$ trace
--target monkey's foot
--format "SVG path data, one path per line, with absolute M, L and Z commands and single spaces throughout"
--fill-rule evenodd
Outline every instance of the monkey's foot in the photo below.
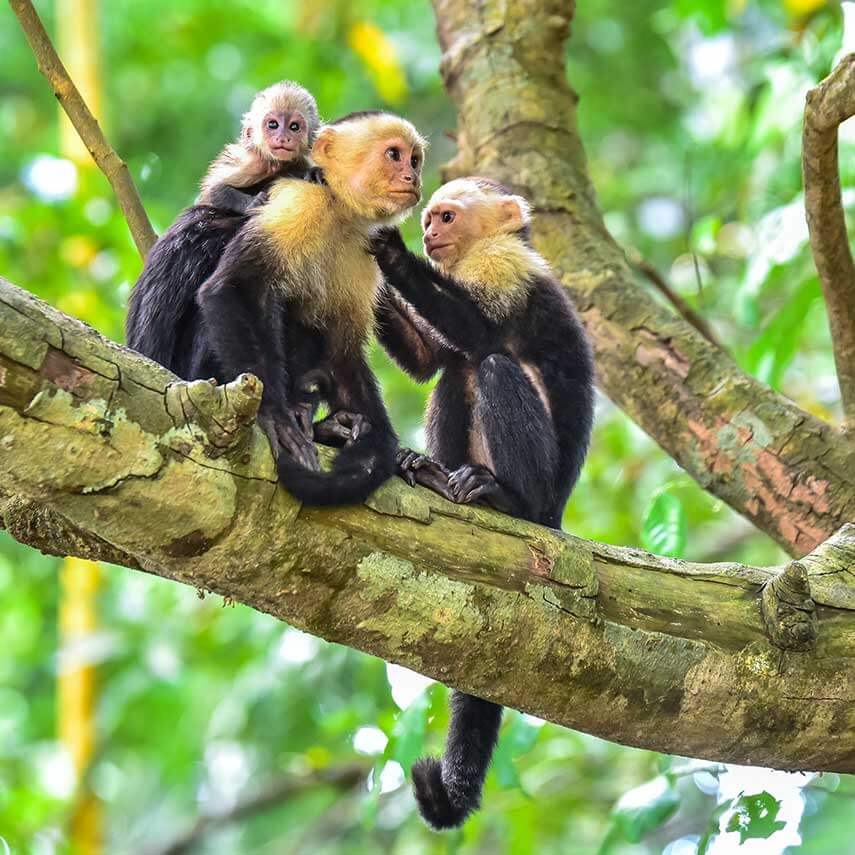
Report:
M 449 490 L 453 501 L 464 504 L 473 503 L 480 500 L 487 501 L 492 497 L 498 497 L 503 495 L 504 491 L 492 472 L 487 468 L 481 465 L 471 464 L 465 464 L 450 474 L 448 481 Z
M 314 425 L 314 437 L 315 441 L 334 446 L 339 446 L 351 444 L 370 431 L 372 427 L 371 423 L 364 415 L 343 410 L 339 410 Z
M 278 448 L 289 456 L 294 462 L 311 471 L 320 471 L 320 465 L 316 449 L 310 437 L 307 436 L 292 414 L 287 417 L 278 419 L 266 414 L 259 417 L 259 421 L 274 447 L 278 444 Z M 275 436 L 276 444 L 271 441 Z M 278 457 L 275 450 L 274 455 Z

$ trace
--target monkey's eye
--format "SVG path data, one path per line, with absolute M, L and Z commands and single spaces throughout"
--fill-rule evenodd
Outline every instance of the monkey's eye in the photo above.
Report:
M 269 119 L 266 124 L 267 128 L 273 130 L 278 129 L 280 123 L 275 119 Z
M 289 129 L 294 132 L 295 132 L 299 131 L 301 126 L 300 126 L 299 122 L 295 121 L 294 120 L 291 124 L 290 122 Z
M 397 147 L 391 147 L 386 150 L 386 156 L 391 160 L 396 162 L 400 161 L 401 156 L 400 151 Z
M 441 219 L 443 223 L 450 223 L 454 220 L 455 216 L 454 212 L 446 211 L 441 214 Z
M 420 159 L 418 155 L 413 155 L 411 158 L 411 165 L 414 169 L 418 169 L 420 163 Z

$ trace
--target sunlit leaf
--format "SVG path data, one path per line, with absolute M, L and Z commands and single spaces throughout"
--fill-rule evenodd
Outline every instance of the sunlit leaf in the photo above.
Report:
M 427 725 L 427 716 L 430 702 L 427 693 L 423 692 L 420 696 L 413 701 L 398 717 L 387 751 L 387 756 L 399 763 L 408 775 L 413 762 L 423 753 L 425 736 Z
M 766 791 L 746 796 L 742 794 L 733 807 L 733 813 L 729 819 L 726 828 L 727 832 L 738 832 L 740 836 L 740 844 L 744 844 L 747 839 L 765 839 L 786 826 L 785 822 L 777 819 L 781 803 Z
M 664 489 L 655 495 L 646 512 L 642 530 L 642 540 L 646 549 L 659 554 L 674 557 L 682 556 L 685 549 L 687 533 L 687 522 L 684 506 L 678 497 Z
M 399 104 L 407 95 L 407 86 L 406 77 L 395 47 L 387 35 L 376 25 L 367 21 L 359 21 L 352 26 L 348 33 L 348 44 L 361 60 L 379 95 L 386 101 L 392 104 Z

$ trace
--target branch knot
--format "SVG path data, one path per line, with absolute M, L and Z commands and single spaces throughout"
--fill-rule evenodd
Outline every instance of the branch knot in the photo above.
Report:
M 764 623 L 768 637 L 774 645 L 784 650 L 805 651 L 813 648 L 817 635 L 817 621 L 815 604 L 811 596 L 809 580 L 806 567 L 802 562 L 794 560 L 777 576 L 766 583 L 761 596 L 761 609 Z

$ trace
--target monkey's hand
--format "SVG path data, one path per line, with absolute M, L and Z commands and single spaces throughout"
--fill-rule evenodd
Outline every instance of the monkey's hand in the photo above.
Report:
M 419 484 L 435 491 L 450 501 L 455 501 L 448 488 L 449 471 L 439 463 L 424 455 L 407 448 L 400 448 L 397 453 L 396 460 L 397 474 L 407 482 L 411 487 Z
M 378 230 L 373 236 L 369 245 L 369 252 L 374 255 L 381 267 L 385 264 L 393 264 L 407 253 L 408 251 L 398 228 L 394 227 L 386 227 Z
M 306 176 L 306 180 L 310 183 L 321 185 L 327 185 L 322 167 L 313 166 L 308 169 Z
M 485 502 L 498 510 L 508 512 L 512 509 L 512 504 L 503 487 L 497 480 L 494 474 L 485 466 L 473 464 L 465 464 L 450 474 L 448 481 L 449 490 L 455 503 L 468 504 L 480 501 Z
M 339 410 L 314 425 L 314 437 L 315 441 L 338 447 L 351 444 L 370 431 L 372 427 L 370 422 L 364 415 L 348 411 Z
M 253 197 L 246 207 L 246 212 L 253 211 L 266 204 L 269 200 L 269 194 L 267 190 L 262 190 Z

